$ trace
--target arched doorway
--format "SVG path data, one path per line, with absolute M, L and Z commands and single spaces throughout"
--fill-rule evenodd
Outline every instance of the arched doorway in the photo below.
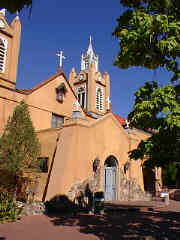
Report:
M 154 194 L 155 192 L 155 172 L 151 169 L 145 166 L 143 166 L 143 172 L 144 186 L 144 190 L 146 191 Z
M 109 156 L 106 160 L 104 164 L 104 179 L 103 183 L 104 187 L 104 196 L 106 201 L 118 200 L 117 199 L 117 185 L 118 167 L 118 163 L 115 157 L 113 156 Z

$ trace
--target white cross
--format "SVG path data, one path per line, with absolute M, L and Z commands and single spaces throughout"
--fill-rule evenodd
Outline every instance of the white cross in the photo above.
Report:
M 110 98 L 109 95 L 106 99 L 107 105 L 107 110 L 110 110 L 110 106 L 111 100 L 110 102 Z
M 64 56 L 63 55 L 63 51 L 60 51 L 56 54 L 59 58 L 59 67 L 62 68 L 62 60 L 67 58 Z

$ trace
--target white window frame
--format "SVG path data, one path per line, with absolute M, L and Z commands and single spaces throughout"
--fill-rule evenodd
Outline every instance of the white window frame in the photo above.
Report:
M 86 86 L 84 85 L 79 87 L 78 87 L 76 91 L 76 95 L 78 99 L 79 103 L 82 107 L 84 109 L 86 109 Z M 84 92 L 84 106 L 82 105 L 83 101 L 82 97 L 83 95 Z M 80 98 L 79 96 L 80 94 Z
M 4 73 L 5 72 L 6 62 L 7 48 L 8 43 L 7 39 L 6 39 L 2 37 L 0 37 L 0 39 L 2 42 L 4 46 L 4 49 L 1 49 L 0 47 L 0 65 L 2 64 L 2 66 L 0 66 L 0 72 L 0 73 Z
M 104 112 L 104 89 L 99 87 L 100 86 L 96 86 L 96 108 L 97 110 L 102 112 L 103 110 Z

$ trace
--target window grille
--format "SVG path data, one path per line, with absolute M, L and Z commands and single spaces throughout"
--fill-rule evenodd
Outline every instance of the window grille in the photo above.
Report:
M 6 40 L 2 38 L 0 38 L 0 73 L 3 73 L 5 70 L 6 59 L 7 45 L 7 40 Z
M 103 107 L 104 103 L 104 98 L 103 89 L 99 87 L 96 87 L 96 109 L 100 111 L 103 111 L 104 109 L 104 105 Z

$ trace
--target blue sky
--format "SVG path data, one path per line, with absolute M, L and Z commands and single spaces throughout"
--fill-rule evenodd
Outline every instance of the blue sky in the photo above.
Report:
M 125 117 L 132 109 L 134 100 L 133 93 L 146 81 L 158 80 L 162 84 L 167 81 L 169 77 L 166 71 L 162 69 L 155 72 L 150 70 L 146 70 L 141 68 L 131 68 L 127 70 L 122 70 L 112 65 L 119 50 L 118 40 L 111 35 L 117 24 L 115 20 L 119 17 L 123 10 L 119 0 L 107 1 L 102 1 L 94 0 L 88 1 L 78 0 L 74 1 L 70 0 L 62 1 L 56 0 L 48 1 L 40 0 L 36 1 L 34 0 L 31 14 L 29 17 L 29 12 L 26 8 L 20 13 L 20 17 L 22 25 L 21 46 L 20 50 L 19 65 L 17 80 L 17 88 L 31 88 L 57 72 L 58 68 L 58 59 L 56 54 L 59 49 L 63 50 L 66 59 L 63 63 L 63 71 L 67 76 L 72 67 L 75 67 L 76 72 L 79 72 L 80 68 L 81 53 L 86 52 L 89 42 L 89 35 L 93 36 L 93 44 L 95 52 L 99 55 L 99 68 L 101 72 L 107 71 L 110 75 L 111 83 L 111 100 L 113 107 L 113 112 Z M 8 20 L 11 21 L 14 16 L 7 13 Z

